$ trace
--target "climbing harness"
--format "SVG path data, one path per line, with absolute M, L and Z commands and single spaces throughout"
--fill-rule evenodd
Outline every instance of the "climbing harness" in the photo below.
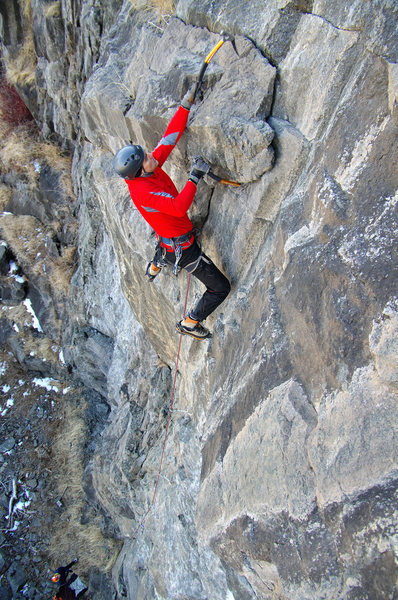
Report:
M 191 246 L 194 240 L 194 234 L 193 230 L 180 236 L 171 238 L 167 238 L 159 236 L 160 245 L 168 251 L 174 251 L 177 246 L 180 246 L 183 250 Z
M 165 259 L 166 252 L 173 252 L 176 258 L 173 267 L 173 272 L 176 277 L 181 270 L 179 263 L 184 250 L 191 247 L 195 240 L 200 250 L 199 255 L 190 263 L 184 265 L 184 269 L 189 273 L 193 273 L 198 266 L 203 255 L 201 244 L 197 237 L 202 233 L 197 227 L 191 231 L 181 236 L 173 238 L 167 238 L 157 235 L 156 249 L 154 257 L 148 264 L 145 274 L 148 280 L 152 282 L 161 271 L 161 269 L 169 264 Z
M 133 538 L 137 537 L 138 531 L 144 528 L 144 524 L 147 517 L 154 505 L 162 469 L 165 450 L 171 418 L 173 409 L 176 384 L 180 355 L 182 339 L 183 336 L 180 337 L 177 354 L 175 370 L 168 416 L 162 450 L 160 462 L 157 477 L 151 502 L 140 522 L 133 534 Z M 185 318 L 191 277 L 191 273 L 189 273 L 183 314 L 183 318 Z
M 176 258 L 173 267 L 173 272 L 176 277 L 181 269 L 179 264 L 183 251 L 191 246 L 195 240 L 200 249 L 200 254 L 194 261 L 184 266 L 184 268 L 189 274 L 193 273 L 199 264 L 202 257 L 202 253 L 201 244 L 197 238 L 201 233 L 199 229 L 195 227 L 195 229 L 181 236 L 173 238 L 167 238 L 159 237 L 159 242 L 162 249 L 169 252 L 174 252 Z
M 159 239 L 161 247 L 166 249 L 166 251 L 170 252 L 174 252 L 176 259 L 173 267 L 173 271 L 174 275 L 177 275 L 179 271 L 179 262 L 182 256 L 182 252 L 193 244 L 195 237 L 193 231 L 192 231 L 180 236 L 172 238 L 166 238 L 159 236 Z

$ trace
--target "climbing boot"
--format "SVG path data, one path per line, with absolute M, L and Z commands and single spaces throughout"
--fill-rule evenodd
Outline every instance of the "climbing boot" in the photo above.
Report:
M 210 331 L 204 327 L 198 322 L 192 320 L 188 318 L 180 321 L 176 325 L 177 332 L 183 335 L 188 335 L 194 338 L 199 340 L 204 339 L 211 337 Z
M 146 276 L 149 282 L 152 282 L 155 278 L 160 272 L 161 271 L 161 267 L 157 267 L 153 262 L 150 262 L 147 267 L 146 272 Z

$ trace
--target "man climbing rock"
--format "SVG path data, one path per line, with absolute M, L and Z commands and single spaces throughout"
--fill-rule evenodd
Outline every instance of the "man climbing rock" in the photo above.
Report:
M 52 577 L 52 581 L 58 584 L 59 588 L 54 596 L 54 600 L 73 600 L 82 597 L 88 589 L 87 587 L 77 575 L 71 571 L 71 567 L 77 563 L 78 559 L 74 558 L 67 566 L 59 566 Z
M 52 577 L 52 581 L 58 583 L 60 586 L 66 583 L 69 574 L 72 573 L 71 568 L 74 565 L 78 562 L 78 558 L 74 558 L 68 565 L 64 566 L 59 566 Z
M 207 163 L 200 157 L 194 158 L 187 183 L 179 194 L 171 179 L 161 168 L 185 130 L 190 109 L 194 101 L 194 91 L 189 89 L 168 126 L 164 135 L 152 153 L 146 153 L 140 145 L 129 145 L 122 148 L 113 158 L 113 168 L 127 183 L 134 204 L 143 217 L 157 234 L 158 244 L 154 259 L 147 267 L 146 275 L 151 282 L 159 273 L 162 267 L 167 263 L 172 264 L 175 275 L 180 267 L 191 273 L 206 286 L 206 290 L 194 309 L 183 319 L 176 324 L 176 329 L 180 334 L 189 335 L 197 339 L 205 339 L 212 334 L 201 324 L 223 301 L 230 291 L 230 284 L 228 280 L 214 264 L 201 250 L 195 238 L 192 224 L 187 213 L 194 199 L 199 181 L 209 170 Z

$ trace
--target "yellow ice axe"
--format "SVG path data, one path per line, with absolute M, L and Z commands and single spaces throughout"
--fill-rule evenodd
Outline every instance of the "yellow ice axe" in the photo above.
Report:
M 238 54 L 233 38 L 227 35 L 223 35 L 223 38 L 217 43 L 206 57 L 199 73 L 198 81 L 195 87 L 194 93 L 193 94 L 193 98 L 195 98 L 197 93 L 199 90 L 204 78 L 204 74 L 210 62 L 216 53 L 226 41 L 231 41 L 236 53 Z
M 232 44 L 237 55 L 239 56 L 235 44 L 234 39 L 227 35 L 223 35 L 223 37 L 213 48 L 210 52 L 205 59 L 200 71 L 197 83 L 193 95 L 194 99 L 203 81 L 204 75 L 208 65 L 216 53 L 226 41 L 230 41 Z M 242 185 L 239 183 L 224 179 L 216 175 L 209 170 L 207 174 L 213 179 L 218 182 L 226 185 L 230 185 L 235 187 L 239 187 Z
M 208 65 L 214 55 L 224 43 L 225 42 L 224 38 L 217 43 L 205 59 L 204 63 L 205 62 Z

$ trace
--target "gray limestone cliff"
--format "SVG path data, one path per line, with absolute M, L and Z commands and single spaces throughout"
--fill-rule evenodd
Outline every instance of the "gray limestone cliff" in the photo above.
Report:
M 111 573 L 118 598 L 178 600 L 327 599 L 339 600 L 391 599 L 397 596 L 398 274 L 397 252 L 398 8 L 395 0 L 343 1 L 177 0 L 174 14 L 159 13 L 158 3 L 61 0 L 55 12 L 42 0 L 33 0 L 33 38 L 37 57 L 35 81 L 18 87 L 42 132 L 73 153 L 72 174 L 78 209 L 78 260 L 62 315 L 61 344 L 69 374 L 105 399 L 111 410 L 88 460 L 82 485 L 91 504 L 104 512 L 124 544 Z M 201 245 L 232 281 L 231 295 L 207 323 L 214 335 L 208 343 L 182 339 L 175 397 L 155 503 L 151 505 L 160 464 L 179 340 L 173 329 L 182 312 L 188 279 L 184 271 L 177 278 L 167 269 L 150 285 L 143 274 L 155 247 L 152 233 L 132 204 L 125 183 L 112 172 L 112 154 L 131 139 L 151 151 L 222 31 L 234 37 L 236 48 L 225 42 L 209 65 L 203 96 L 192 108 L 187 129 L 165 167 L 179 188 L 186 183 L 191 158 L 200 153 L 219 175 L 243 183 L 239 189 L 202 180 L 190 215 L 202 230 Z M 17 15 L 7 1 L 2 16 L 3 51 L 6 62 L 22 39 Z M 50 334 L 52 318 L 43 293 L 41 314 Z M 192 279 L 187 300 L 191 306 L 203 288 Z

